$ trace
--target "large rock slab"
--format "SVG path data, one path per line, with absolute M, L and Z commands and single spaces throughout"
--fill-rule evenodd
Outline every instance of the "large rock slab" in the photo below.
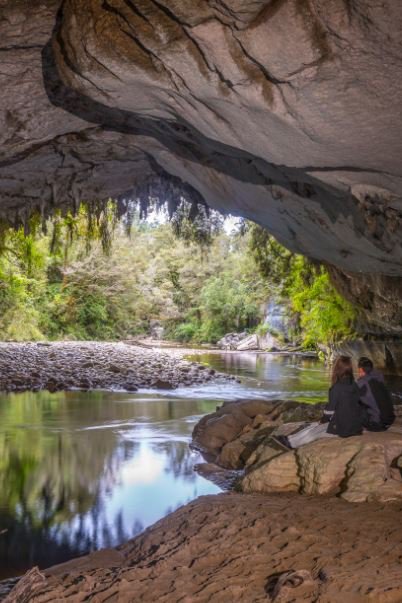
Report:
M 363 503 L 359 509 L 340 500 L 327 498 L 301 498 L 293 495 L 267 496 L 236 494 L 225 494 L 201 498 L 176 511 L 121 547 L 93 554 L 44 571 L 28 574 L 8 597 L 7 603 L 40 603 L 62 601 L 66 603 L 78 603 L 86 601 L 116 603 L 171 603 L 178 602 L 205 603 L 212 601 L 222 603 L 312 602 L 333 603 L 340 601 L 359 603 L 399 603 L 402 599 L 401 566 L 399 557 L 401 506 Z M 29 594 L 29 598 L 23 600 L 22 593 Z
M 399 459 L 402 459 L 402 424 L 387 432 L 377 433 L 366 433 L 362 436 L 345 439 L 338 438 L 322 439 L 292 451 L 272 454 L 271 448 L 263 443 L 257 449 L 241 483 L 242 491 L 268 493 L 290 491 L 308 495 L 336 495 L 350 502 L 361 502 L 375 500 L 385 502 L 402 499 L 402 474 L 398 466 Z
M 192 446 L 198 449 L 210 459 L 216 460 L 219 455 L 225 467 L 233 469 L 243 467 L 248 455 L 241 459 L 241 455 L 248 448 L 249 455 L 260 443 L 262 437 L 263 439 L 276 428 L 286 422 L 295 421 L 310 421 L 318 419 L 322 413 L 323 405 L 302 404 L 292 401 L 243 400 L 245 401 L 226 402 L 213 413 L 204 416 L 195 426 L 192 436 Z

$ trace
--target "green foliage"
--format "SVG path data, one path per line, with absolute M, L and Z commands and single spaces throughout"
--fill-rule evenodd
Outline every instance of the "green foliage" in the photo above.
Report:
M 28 236 L 22 228 L 16 231 L 0 229 L 0 338 L 17 340 L 58 339 L 124 339 L 149 332 L 152 320 L 164 325 L 167 336 L 183 342 L 215 342 L 228 332 L 250 330 L 263 334 L 270 329 L 266 325 L 258 326 L 263 316 L 263 308 L 269 298 L 290 300 L 291 319 L 296 326 L 294 336 L 308 346 L 335 341 L 353 334 L 354 310 L 335 291 L 324 268 L 315 268 L 306 260 L 287 251 L 258 226 L 247 226 L 244 233 L 225 234 L 221 228 L 221 220 L 212 216 L 208 231 L 206 211 L 200 211 L 197 218 L 190 215 L 192 209 L 184 205 L 181 218 L 172 218 L 172 223 L 142 222 L 134 215 L 129 219 L 131 236 L 127 237 L 127 217 L 120 224 L 116 220 L 116 207 L 111 203 L 97 210 L 83 206 L 76 215 L 56 216 L 46 235 L 41 234 L 38 224 L 33 221 Z M 193 234 L 200 228 L 205 236 Z
M 249 246 L 259 271 L 261 275 L 269 281 L 271 285 L 279 287 L 280 291 L 287 284 L 290 277 L 293 264 L 296 256 L 287 249 L 281 245 L 263 228 L 255 224 L 248 224 L 249 236 Z
M 285 300 L 290 300 L 291 307 L 299 326 L 295 333 L 301 340 L 304 346 L 309 348 L 314 347 L 321 343 L 326 344 L 344 339 L 354 335 L 353 327 L 356 321 L 356 310 L 338 294 L 331 282 L 327 271 L 324 266 L 316 266 L 306 258 L 292 253 L 284 248 L 263 229 L 256 225 L 251 225 L 249 229 L 250 233 L 250 249 L 260 272 L 272 284 L 276 296 Z
M 291 282 L 288 291 L 294 310 L 299 313 L 301 329 L 303 334 L 303 342 L 306 347 L 313 347 L 320 343 L 332 343 L 353 336 L 353 328 L 356 318 L 356 312 L 352 305 L 345 300 L 336 292 L 324 267 L 311 268 L 306 259 L 298 256 L 293 265 Z
M 197 324 L 190 322 L 180 324 L 174 329 L 173 334 L 174 339 L 180 342 L 188 343 L 196 339 L 197 334 L 199 329 Z

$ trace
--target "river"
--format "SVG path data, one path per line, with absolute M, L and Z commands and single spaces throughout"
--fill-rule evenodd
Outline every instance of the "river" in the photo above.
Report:
M 194 425 L 202 415 L 214 411 L 216 406 L 224 400 L 248 398 L 297 399 L 313 403 L 325 399 L 328 380 L 327 370 L 319 361 L 251 353 L 237 354 L 200 354 L 193 358 L 214 368 L 234 374 L 241 379 L 241 383 L 212 384 L 167 392 L 143 391 L 133 394 L 114 392 L 64 392 L 52 394 L 46 392 L 0 395 L 0 579 L 18 575 L 36 564 L 43 568 L 103 547 L 114 546 L 134 536 L 169 512 L 201 495 L 217 493 L 220 489 L 194 472 L 193 467 L 201 458 L 188 447 Z

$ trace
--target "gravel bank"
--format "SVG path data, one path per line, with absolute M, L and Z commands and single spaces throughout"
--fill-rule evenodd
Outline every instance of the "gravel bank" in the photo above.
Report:
M 77 342 L 51 343 L 0 343 L 0 391 L 6 392 L 37 391 L 46 389 L 52 392 L 63 390 L 78 389 L 82 390 L 99 389 L 135 391 L 139 388 L 174 389 L 180 386 L 189 386 L 206 383 L 215 380 L 228 380 L 232 378 L 214 371 L 194 362 L 190 362 L 167 352 L 121 343 Z

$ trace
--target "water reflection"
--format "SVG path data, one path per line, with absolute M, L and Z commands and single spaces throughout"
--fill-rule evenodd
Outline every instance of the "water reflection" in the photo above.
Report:
M 193 425 L 199 416 L 215 409 L 216 401 L 167 399 L 162 396 L 70 392 L 54 394 L 43 393 L 0 396 L 0 578 L 16 575 L 35 564 L 44 567 L 104 546 L 113 546 L 131 537 L 175 508 L 199 495 L 216 492 L 218 488 L 199 477 L 191 468 L 199 459 L 189 450 L 188 443 Z
M 241 379 L 241 384 L 221 387 L 225 396 L 230 392 L 234 398 L 257 397 L 262 397 L 266 399 L 273 399 L 277 398 L 288 399 L 296 398 L 301 401 L 314 403 L 326 400 L 329 381 L 329 375 L 328 368 L 321 362 L 314 359 L 297 356 L 275 355 L 251 352 L 237 353 L 223 353 L 208 353 L 191 356 L 190 359 L 204 363 L 219 371 L 227 372 Z M 217 385 L 210 385 L 212 391 Z
M 45 567 L 98 548 L 116 545 L 135 535 L 174 509 L 200 495 L 218 492 L 219 488 L 193 471 L 193 465 L 201 460 L 187 447 L 194 424 L 203 415 L 213 411 L 222 399 L 257 398 L 293 398 L 313 402 L 325 399 L 328 385 L 328 375 L 322 364 L 309 360 L 244 353 L 240 354 L 207 354 L 195 357 L 219 370 L 224 370 L 240 377 L 243 383 L 217 383 L 161 393 L 141 392 L 134 394 L 100 392 L 34 393 L 0 396 L 0 579 L 17 575 L 36 564 Z

